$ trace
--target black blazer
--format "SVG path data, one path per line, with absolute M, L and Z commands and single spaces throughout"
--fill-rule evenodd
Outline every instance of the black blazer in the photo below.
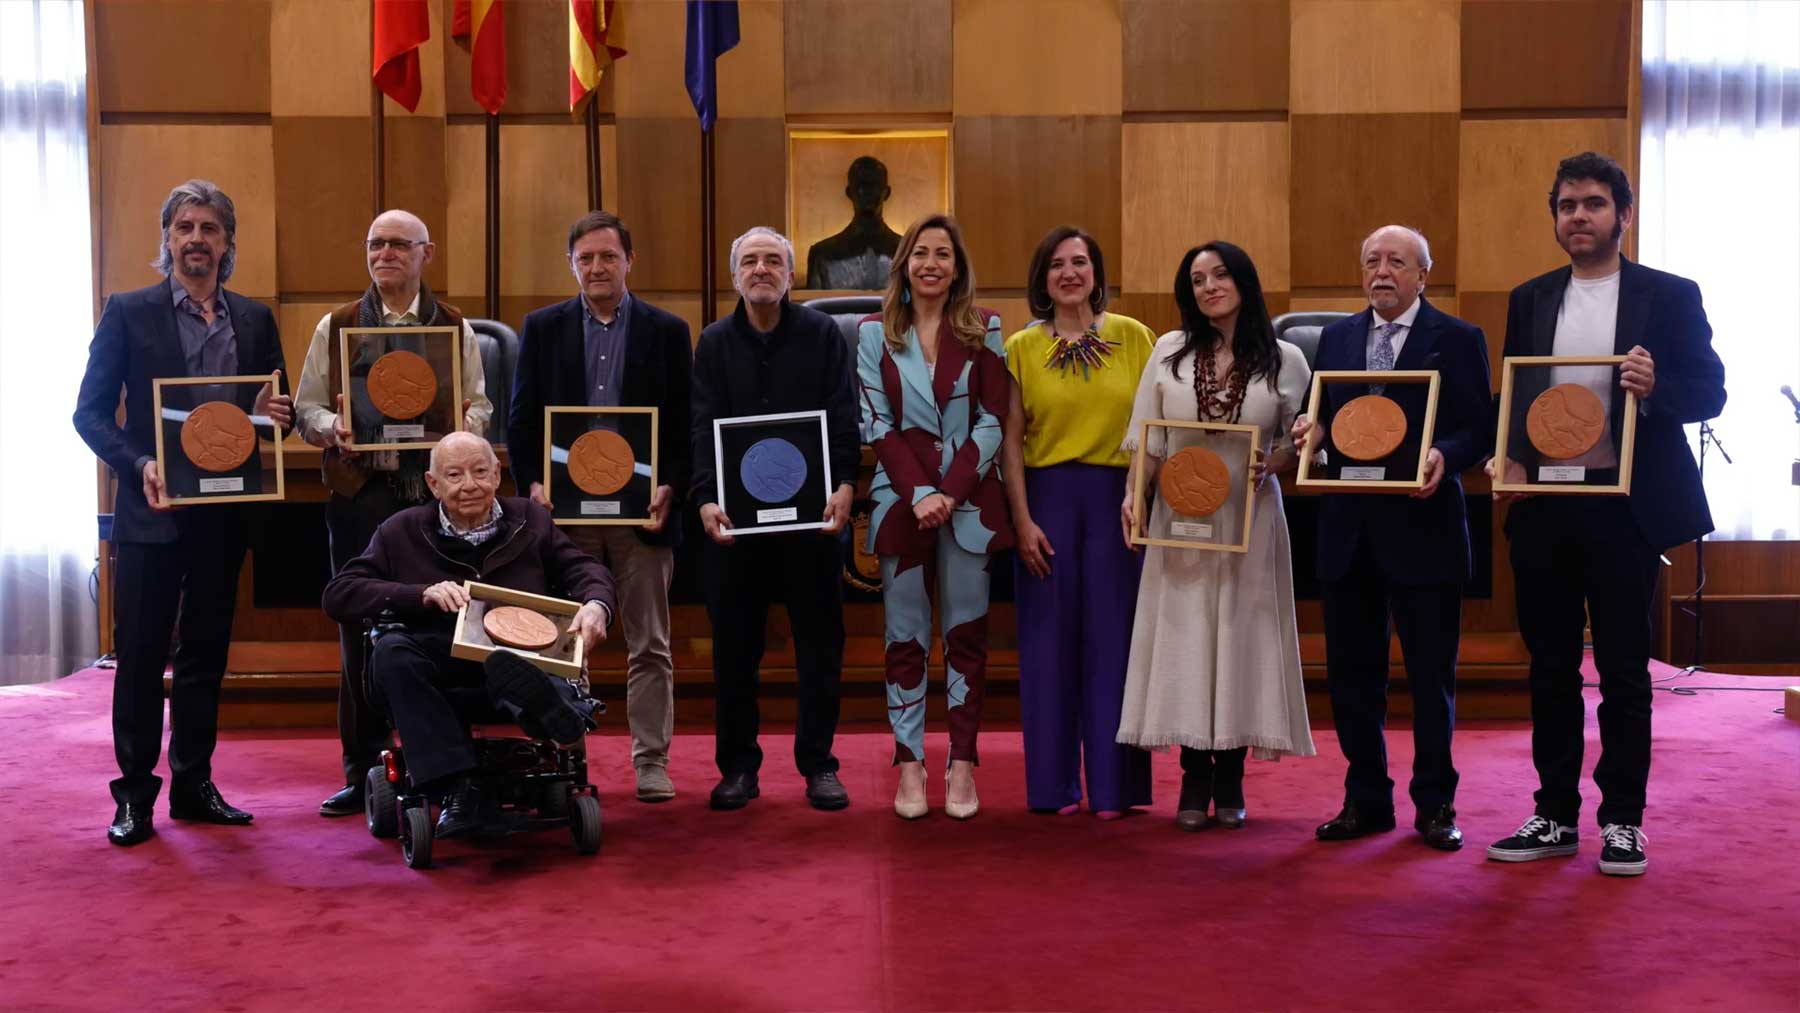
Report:
M 1682 426 L 1715 418 L 1725 405 L 1724 368 L 1711 343 L 1712 331 L 1705 314 L 1698 286 L 1690 280 L 1622 259 L 1614 354 L 1624 355 L 1635 345 L 1643 345 L 1656 364 L 1652 396 L 1642 403 L 1637 421 L 1630 502 L 1634 516 L 1647 542 L 1659 551 L 1698 538 L 1714 529 L 1700 477 Z M 1561 303 L 1572 272 L 1567 265 L 1521 284 L 1510 294 L 1504 352 L 1507 357 L 1551 355 Z M 1508 433 L 1508 454 L 1529 468 L 1536 458 L 1523 432 Z M 1623 397 L 1615 397 L 1612 423 L 1616 432 L 1621 422 Z
M 671 513 L 660 532 L 636 531 L 647 544 L 676 545 L 681 541 L 680 513 L 692 470 L 688 436 L 692 353 L 691 333 L 686 321 L 632 294 L 621 405 L 658 408 L 658 480 L 672 489 Z M 587 405 L 586 375 L 582 301 L 580 296 L 532 312 L 525 318 L 508 422 L 511 468 L 520 496 L 528 495 L 530 483 L 543 481 L 544 407 Z
M 140 461 L 155 454 L 152 383 L 155 378 L 188 377 L 169 281 L 164 280 L 148 287 L 109 297 L 93 337 L 73 419 L 76 430 L 87 444 L 119 477 L 112 536 L 114 542 L 167 543 L 178 540 L 186 518 L 202 516 L 196 511 L 232 510 L 236 505 L 202 506 L 163 512 L 153 511 L 143 497 Z M 285 389 L 288 377 L 275 316 L 267 306 L 222 288 L 235 336 L 239 375 L 267 374 L 280 368 Z M 253 407 L 255 390 L 241 387 L 238 405 L 248 411 Z M 125 391 L 126 419 L 122 430 L 115 420 L 121 387 Z
M 1349 570 L 1359 539 L 1366 539 L 1388 579 L 1405 584 L 1461 583 L 1471 576 L 1471 552 L 1461 474 L 1484 461 L 1493 445 L 1491 384 L 1486 341 L 1482 329 L 1442 312 L 1421 297 L 1419 310 L 1394 366 L 1398 370 L 1435 370 L 1440 374 L 1438 407 L 1432 444 L 1444 457 L 1445 474 L 1433 496 L 1422 500 L 1404 496 L 1334 493 L 1321 496 L 1318 567 L 1322 580 L 1340 580 Z M 1321 334 L 1314 370 L 1366 370 L 1367 339 L 1374 310 L 1365 310 L 1327 326 Z M 1422 431 L 1427 390 L 1423 385 L 1389 385 L 1387 395 L 1403 407 L 1411 431 Z M 1318 420 L 1329 426 L 1343 403 L 1368 392 L 1366 385 L 1334 384 L 1324 388 Z

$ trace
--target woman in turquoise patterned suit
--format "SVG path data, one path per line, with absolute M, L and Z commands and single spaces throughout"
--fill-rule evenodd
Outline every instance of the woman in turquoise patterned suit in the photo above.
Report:
M 859 325 L 858 359 L 863 437 L 874 449 L 878 464 L 870 492 L 875 504 L 869 528 L 869 547 L 881 560 L 885 617 L 887 697 L 900 775 L 895 814 L 910 820 L 927 814 L 924 732 L 926 677 L 934 588 L 942 616 L 950 744 L 945 813 L 966 820 L 979 809 L 973 774 L 986 661 L 990 554 L 1012 545 L 1012 530 L 996 465 L 1011 382 L 1002 356 L 999 316 L 975 306 L 975 278 L 957 224 L 947 215 L 932 215 L 915 222 L 904 235 L 891 267 L 882 313 L 865 318 Z

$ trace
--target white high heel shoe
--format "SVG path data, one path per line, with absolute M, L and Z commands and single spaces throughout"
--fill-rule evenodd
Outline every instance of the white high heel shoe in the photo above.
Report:
M 947 768 L 945 778 L 947 791 L 944 808 L 945 814 L 954 820 L 967 820 L 972 818 L 978 813 L 980 805 L 978 797 L 966 803 L 959 803 L 949 798 L 948 791 L 950 780 L 950 772 Z M 971 786 L 973 781 L 971 773 Z

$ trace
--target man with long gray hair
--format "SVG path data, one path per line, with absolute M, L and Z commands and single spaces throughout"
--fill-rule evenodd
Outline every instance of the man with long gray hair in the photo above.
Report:
M 239 504 L 197 505 L 173 511 L 155 455 L 157 419 L 152 416 L 152 381 L 166 377 L 274 375 L 259 393 L 241 385 L 238 407 L 289 429 L 294 419 L 291 398 L 279 392 L 285 367 L 275 316 L 266 306 L 223 288 L 234 268 L 236 217 L 231 199 L 210 182 L 195 179 L 174 188 L 161 208 L 162 245 L 154 265 L 166 280 L 108 298 L 94 335 L 73 421 L 84 441 L 119 477 L 111 538 L 116 550 L 113 591 L 115 667 L 112 734 L 121 776 L 110 783 L 117 808 L 107 837 L 114 845 L 133 846 L 153 835 L 152 810 L 162 782 L 154 773 L 161 747 L 164 668 L 177 622 L 170 709 L 170 817 L 226 825 L 248 824 L 252 815 L 227 804 L 213 784 L 211 762 L 216 740 L 218 700 L 229 646 L 239 571 L 247 547 L 246 514 Z M 121 389 L 125 391 L 126 417 L 123 429 L 115 421 Z

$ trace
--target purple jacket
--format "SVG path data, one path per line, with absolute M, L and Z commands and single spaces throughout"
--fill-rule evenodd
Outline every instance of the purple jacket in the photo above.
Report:
M 382 523 L 365 552 L 345 565 L 326 587 L 321 606 L 336 623 L 351 624 L 376 618 L 389 609 L 404 622 L 450 617 L 422 600 L 425 589 L 438 582 L 473 580 L 529 593 L 561 597 L 580 602 L 596 600 L 604 604 L 609 617 L 617 612 L 613 578 L 603 564 L 577 547 L 553 522 L 548 512 L 524 498 L 501 497 L 501 528 L 480 568 L 451 559 L 438 548 L 439 507 L 435 502 L 402 510 Z

